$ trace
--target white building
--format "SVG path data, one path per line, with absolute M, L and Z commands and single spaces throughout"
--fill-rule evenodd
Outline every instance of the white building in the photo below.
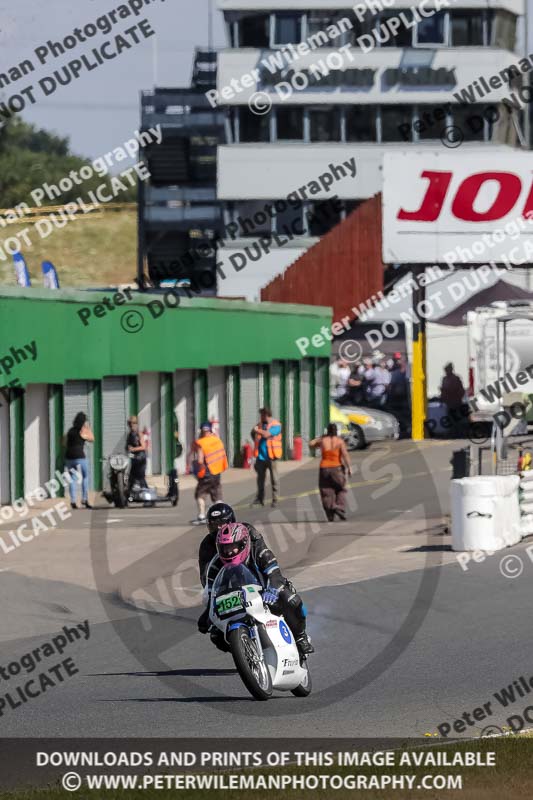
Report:
M 229 109 L 227 145 L 218 147 L 218 198 L 223 202 L 226 223 L 234 223 L 220 255 L 226 277 L 220 284 L 220 294 L 257 298 L 261 287 L 295 260 L 322 235 L 360 203 L 381 190 L 381 165 L 383 152 L 406 147 L 406 143 L 435 150 L 444 146 L 440 138 L 446 128 L 447 146 L 457 144 L 457 135 L 464 139 L 461 148 L 514 148 L 521 144 L 520 113 L 512 108 L 528 103 L 527 88 L 513 91 L 508 84 L 509 68 L 515 64 L 520 76 L 533 66 L 518 52 L 524 9 L 522 0 L 467 0 L 425 0 L 413 9 L 406 0 L 368 1 L 366 13 L 338 0 L 217 0 L 225 17 L 229 47 L 218 54 L 218 102 Z M 286 196 L 354 157 L 357 173 L 338 178 L 330 187 L 307 190 L 302 209 L 290 207 Z M 288 241 L 286 236 L 263 247 L 252 244 L 259 238 L 286 231 L 287 225 L 300 234 Z M 335 194 L 342 200 L 342 208 L 329 206 L 327 215 L 317 216 L 321 205 Z M 474 102 L 460 103 L 460 97 L 470 97 Z M 277 200 L 279 214 L 269 207 Z M 245 252 L 246 266 L 236 252 Z M 392 26 L 398 29 L 395 38 L 389 34 Z

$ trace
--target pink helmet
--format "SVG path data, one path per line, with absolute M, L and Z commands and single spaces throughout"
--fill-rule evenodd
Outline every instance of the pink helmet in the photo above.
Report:
M 218 554 L 223 564 L 227 566 L 235 566 L 245 563 L 250 553 L 251 542 L 248 528 L 243 523 L 229 523 L 221 526 L 216 537 L 216 545 Z

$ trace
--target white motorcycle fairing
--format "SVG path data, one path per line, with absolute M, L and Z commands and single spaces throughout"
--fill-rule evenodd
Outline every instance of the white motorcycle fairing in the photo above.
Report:
M 299 653 L 292 632 L 282 616 L 275 615 L 262 601 L 263 587 L 256 583 L 244 585 L 238 589 L 217 596 L 216 592 L 212 593 L 210 612 L 211 623 L 224 633 L 225 639 L 230 631 L 242 626 L 247 628 L 259 651 L 262 655 L 271 677 L 273 688 L 282 691 L 291 691 L 302 684 L 306 685 L 308 678 L 307 665 L 305 659 L 302 666 Z M 250 625 L 250 619 L 257 623 Z

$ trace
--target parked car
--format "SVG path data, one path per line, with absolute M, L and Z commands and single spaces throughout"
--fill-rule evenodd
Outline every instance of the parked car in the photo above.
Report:
M 400 430 L 399 422 L 392 414 L 379 410 L 356 406 L 345 406 L 330 402 L 330 422 L 337 424 L 339 434 L 346 443 L 348 450 L 362 449 L 372 442 L 381 441 L 399 438 Z

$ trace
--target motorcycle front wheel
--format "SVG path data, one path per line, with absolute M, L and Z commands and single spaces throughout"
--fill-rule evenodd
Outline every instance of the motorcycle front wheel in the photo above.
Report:
M 239 627 L 229 633 L 228 640 L 235 665 L 244 684 L 253 697 L 258 700 L 268 700 L 272 695 L 272 683 L 270 673 L 264 661 L 259 655 L 251 638 L 248 629 L 244 627 Z
M 115 506 L 118 508 L 125 508 L 127 504 L 125 485 L 124 472 L 118 472 L 116 476 L 116 485 L 114 494 L 115 496 Z

